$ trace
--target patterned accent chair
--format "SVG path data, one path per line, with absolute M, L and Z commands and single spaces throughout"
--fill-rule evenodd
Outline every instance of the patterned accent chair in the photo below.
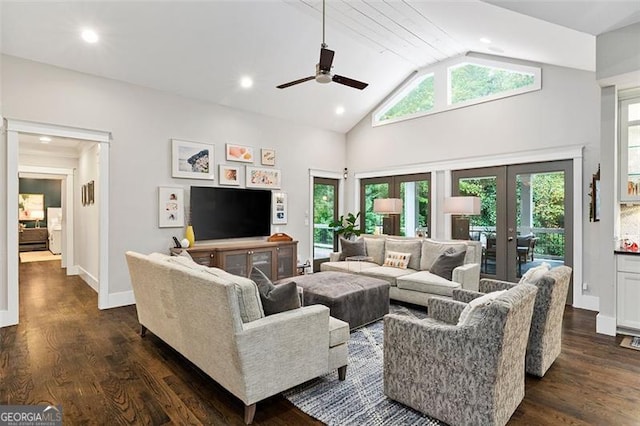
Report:
M 384 318 L 384 392 L 390 398 L 452 425 L 505 425 L 524 397 L 524 365 L 526 348 L 535 298 L 537 290 L 535 286 L 523 284 L 506 291 L 492 301 L 479 305 L 464 325 L 457 325 L 458 319 L 467 304 L 458 301 L 434 298 L 430 299 L 428 307 L 429 317 L 421 320 L 399 315 L 389 314 Z
M 543 275 L 534 285 L 538 288 L 529 337 L 526 356 L 526 372 L 542 378 L 561 352 L 562 321 L 572 270 L 569 266 L 558 266 Z M 485 293 L 512 288 L 518 284 L 489 279 L 482 279 L 479 284 L 480 293 L 466 290 L 454 290 L 453 299 L 467 303 Z

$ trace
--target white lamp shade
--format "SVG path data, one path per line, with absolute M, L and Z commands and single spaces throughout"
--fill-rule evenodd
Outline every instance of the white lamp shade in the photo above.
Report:
M 373 209 L 374 213 L 381 214 L 402 214 L 403 203 L 401 199 L 393 198 L 380 198 L 378 199 L 374 199 Z
M 460 215 L 478 215 L 481 211 L 481 201 L 480 197 L 464 196 L 458 196 L 456 197 L 447 197 L 444 199 L 443 212 L 446 213 Z
M 42 210 L 32 210 L 31 213 L 31 219 L 34 220 L 43 220 L 44 218 L 44 211 Z

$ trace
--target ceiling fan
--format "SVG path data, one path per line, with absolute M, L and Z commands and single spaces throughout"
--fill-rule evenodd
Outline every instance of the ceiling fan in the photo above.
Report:
M 282 89 L 308 81 L 316 79 L 315 80 L 319 83 L 327 84 L 326 83 L 334 82 L 361 90 L 367 87 L 368 83 L 361 82 L 350 78 L 331 73 L 332 64 L 335 52 L 331 50 L 327 49 L 327 45 L 325 42 L 325 0 L 323 0 L 323 37 L 320 54 L 319 62 L 316 66 L 316 71 L 315 75 L 296 80 L 276 86 L 277 88 Z

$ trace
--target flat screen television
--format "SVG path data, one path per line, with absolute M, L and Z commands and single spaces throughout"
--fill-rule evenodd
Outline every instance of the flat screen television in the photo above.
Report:
M 271 234 L 271 191 L 216 187 L 207 187 L 191 186 L 190 194 L 191 220 L 196 240 L 205 240 L 246 237 L 256 237 L 267 236 Z

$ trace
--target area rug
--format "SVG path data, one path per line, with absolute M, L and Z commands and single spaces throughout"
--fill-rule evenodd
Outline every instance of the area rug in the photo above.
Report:
M 44 261 L 59 260 L 61 259 L 61 255 L 56 255 L 47 250 L 43 251 L 39 251 L 23 252 L 19 254 L 20 258 L 20 261 L 24 263 Z
M 624 337 L 620 344 L 620 346 L 627 348 L 636 350 L 640 350 L 640 337 L 637 337 L 627 336 L 625 337 Z
M 353 331 L 350 336 L 347 374 L 345 382 L 339 382 L 337 373 L 334 372 L 308 382 L 283 393 L 286 398 L 302 411 L 330 426 L 363 425 L 416 425 L 439 426 L 444 424 L 401 404 L 387 398 L 383 392 L 383 320 Z M 421 318 L 426 317 L 426 310 L 411 309 L 403 306 L 391 304 L 390 312 Z

